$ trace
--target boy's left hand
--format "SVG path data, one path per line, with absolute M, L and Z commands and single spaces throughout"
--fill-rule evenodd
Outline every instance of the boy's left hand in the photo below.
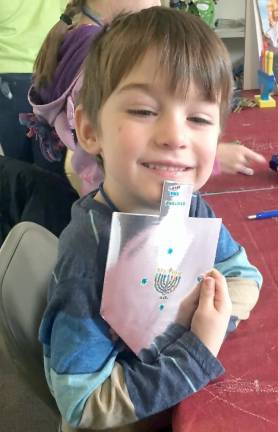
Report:
M 200 289 L 200 282 L 182 301 L 179 307 L 175 322 L 182 325 L 188 329 L 190 328 L 191 324 L 192 318 L 198 306 L 199 301 Z

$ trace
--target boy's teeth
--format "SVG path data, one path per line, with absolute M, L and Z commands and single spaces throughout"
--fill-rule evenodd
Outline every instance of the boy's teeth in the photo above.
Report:
M 164 171 L 178 172 L 179 171 L 185 171 L 185 168 L 179 167 L 169 166 L 159 165 L 151 164 L 146 165 L 151 169 L 154 169 Z

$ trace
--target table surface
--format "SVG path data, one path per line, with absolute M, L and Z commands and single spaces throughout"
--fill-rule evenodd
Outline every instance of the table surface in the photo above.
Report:
M 265 167 L 257 167 L 255 175 L 250 177 L 242 175 L 223 175 L 212 178 L 204 188 L 205 198 L 213 208 L 217 216 L 221 217 L 233 236 L 246 248 L 250 261 L 258 267 L 263 274 L 264 280 L 260 298 L 248 321 L 242 322 L 236 332 L 229 336 L 222 347 L 219 357 L 227 372 L 219 379 L 210 384 L 206 388 L 179 404 L 173 412 L 173 432 L 239 432 L 243 431 L 262 432 L 278 432 L 278 218 L 262 220 L 248 220 L 247 216 L 261 211 L 278 208 L 278 174 Z M 247 146 L 261 153 L 269 160 L 274 153 L 278 154 L 278 109 L 265 109 L 254 108 L 231 114 L 226 128 L 225 139 L 230 140 L 238 139 Z

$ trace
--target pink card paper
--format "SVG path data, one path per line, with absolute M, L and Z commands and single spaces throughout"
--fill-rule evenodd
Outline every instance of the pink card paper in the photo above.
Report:
M 163 332 L 170 323 L 174 321 L 181 301 L 198 284 L 198 277 L 213 268 L 221 223 L 221 219 L 197 218 L 188 217 L 192 193 L 192 186 L 170 182 L 165 182 L 162 197 L 160 215 L 130 214 L 117 212 L 113 213 L 110 238 L 101 307 L 101 314 L 111 327 L 137 355 L 142 348 L 147 348 L 153 341 L 155 337 Z

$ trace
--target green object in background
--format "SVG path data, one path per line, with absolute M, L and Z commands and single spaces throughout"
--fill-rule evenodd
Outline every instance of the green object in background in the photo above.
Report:
M 188 12 L 198 16 L 206 22 L 210 27 L 214 27 L 215 23 L 215 5 L 217 2 L 217 0 L 170 0 L 170 7 Z
M 215 21 L 215 0 L 195 0 L 194 3 L 198 10 L 199 14 L 199 15 L 210 27 L 214 27 Z

